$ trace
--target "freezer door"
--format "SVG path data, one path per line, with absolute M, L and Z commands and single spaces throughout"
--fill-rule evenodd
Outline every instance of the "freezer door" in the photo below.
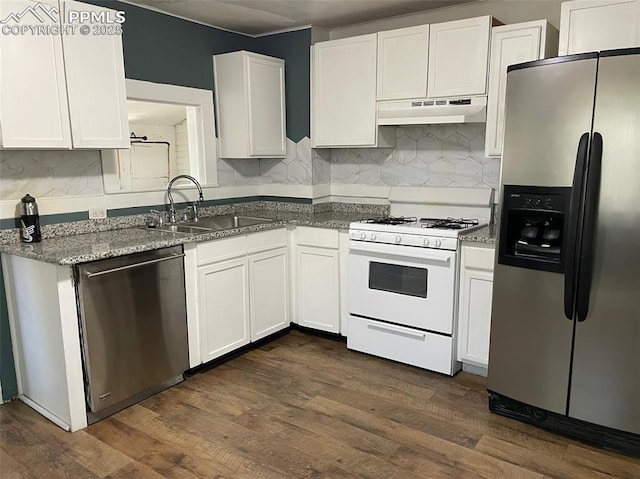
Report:
M 491 335 L 488 377 L 488 389 L 519 401 L 561 414 L 566 414 L 573 324 L 564 314 L 564 275 L 560 273 L 496 264 L 494 278 Z M 591 130 L 597 59 L 590 57 L 571 61 L 556 59 L 538 62 L 538 66 L 508 72 L 507 85 L 506 123 L 501 186 L 501 204 L 505 204 L 502 193 L 504 184 L 561 187 L 571 187 L 580 137 Z
M 634 55 L 606 56 L 600 59 L 594 121 L 594 133 L 599 132 L 603 138 L 603 147 L 599 202 L 597 208 L 594 242 L 593 268 L 588 308 L 584 321 L 577 323 L 575 341 L 569 407 L 569 415 L 575 418 L 629 432 L 640 434 L 640 180 L 640 50 Z M 581 284 L 580 289 L 590 286 Z
M 571 186 L 578 143 L 582 134 L 591 130 L 593 101 L 597 63 L 597 58 L 585 54 L 587 58 L 570 61 L 562 61 L 573 57 L 556 58 L 534 62 L 537 66 L 513 70 L 508 73 L 506 90 L 505 131 L 501 184 L 560 187 Z

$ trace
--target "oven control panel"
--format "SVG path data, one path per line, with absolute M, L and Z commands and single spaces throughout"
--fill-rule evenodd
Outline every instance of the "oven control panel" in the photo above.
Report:
M 394 244 L 408 246 L 437 249 L 450 250 L 455 251 L 459 241 L 455 238 L 436 237 L 432 236 L 408 234 L 404 233 L 382 232 L 358 230 L 349 230 L 349 239 L 353 241 L 364 241 L 377 243 Z

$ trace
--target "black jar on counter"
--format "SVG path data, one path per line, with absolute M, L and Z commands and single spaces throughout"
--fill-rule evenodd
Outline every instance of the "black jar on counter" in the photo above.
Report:
M 35 198 L 27 194 L 21 200 L 21 224 L 20 226 L 21 240 L 26 243 L 41 242 L 41 236 L 40 223 L 37 204 Z

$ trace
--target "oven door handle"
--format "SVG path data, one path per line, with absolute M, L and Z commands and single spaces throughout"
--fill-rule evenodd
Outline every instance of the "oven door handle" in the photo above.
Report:
M 456 258 L 454 251 L 398 245 L 390 245 L 382 243 L 375 243 L 359 241 L 349 241 L 349 251 L 356 253 L 370 253 L 391 256 L 404 260 L 409 259 L 420 259 L 445 263 L 449 263 Z
M 368 323 L 367 326 L 368 329 L 377 330 L 377 331 L 390 333 L 401 336 L 418 339 L 424 339 L 427 333 L 416 331 L 410 331 L 405 328 L 396 327 L 392 325 L 386 324 L 374 324 Z

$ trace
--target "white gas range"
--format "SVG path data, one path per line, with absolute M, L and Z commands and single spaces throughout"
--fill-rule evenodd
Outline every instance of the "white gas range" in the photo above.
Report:
M 352 349 L 450 375 L 461 369 L 456 359 L 456 335 L 460 236 L 486 225 L 490 218 L 494 190 L 459 188 L 431 188 L 427 189 L 399 188 L 391 192 L 391 216 L 351 223 L 349 230 L 348 299 L 349 320 L 346 345 Z M 410 214 L 415 216 L 399 216 L 403 214 Z

